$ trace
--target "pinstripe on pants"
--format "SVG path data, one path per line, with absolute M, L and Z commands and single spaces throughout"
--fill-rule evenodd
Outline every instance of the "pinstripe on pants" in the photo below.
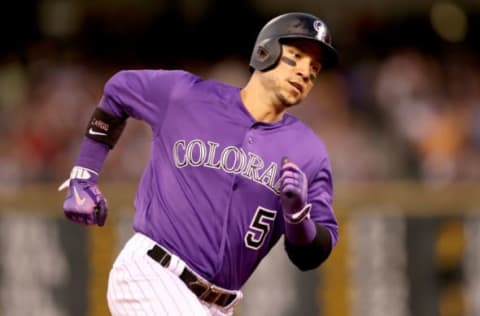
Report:
M 178 276 L 186 265 L 174 255 L 167 270 L 148 256 L 147 252 L 156 243 L 142 234 L 136 233 L 126 244 L 116 259 L 110 272 L 107 293 L 108 305 L 113 316 L 138 316 L 142 315 L 187 316 L 220 316 L 233 315 L 233 307 L 226 311 L 215 305 L 209 305 L 199 300 L 186 286 Z

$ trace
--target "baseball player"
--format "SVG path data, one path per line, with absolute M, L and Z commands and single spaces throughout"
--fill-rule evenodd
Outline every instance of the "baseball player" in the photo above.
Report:
M 107 295 L 110 310 L 113 315 L 232 315 L 235 304 L 242 298 L 241 288 L 264 257 L 283 235 L 287 256 L 301 270 L 314 269 L 328 258 L 338 239 L 338 225 L 332 206 L 332 171 L 324 144 L 309 127 L 285 111 L 301 102 L 310 92 L 321 70 L 337 65 L 337 54 L 331 43 L 329 31 L 320 19 L 310 14 L 294 12 L 278 16 L 268 22 L 259 33 L 250 59 L 251 77 L 243 89 L 203 78 L 182 70 L 130 70 L 117 72 L 105 84 L 104 93 L 88 124 L 78 157 L 68 179 L 59 189 L 69 188 L 63 206 L 67 218 L 78 223 L 103 226 L 107 216 L 107 203 L 97 185 L 100 172 L 109 151 L 115 146 L 129 117 L 145 122 L 152 130 L 151 156 L 139 184 L 134 203 L 133 234 L 116 259 L 110 271 Z

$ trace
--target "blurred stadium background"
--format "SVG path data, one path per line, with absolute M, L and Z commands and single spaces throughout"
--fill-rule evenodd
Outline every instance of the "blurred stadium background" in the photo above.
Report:
M 34 0 L 2 3 L 0 15 L 0 316 L 99 316 L 108 315 L 105 296 L 108 269 L 121 244 L 129 236 L 134 190 L 149 152 L 148 128 L 131 120 L 115 150 L 109 156 L 100 181 L 110 204 L 110 215 L 106 228 L 80 227 L 64 220 L 61 208 L 64 194 L 55 190 L 71 169 L 86 121 L 101 96 L 103 84 L 115 71 L 130 68 L 180 68 L 242 86 L 248 77 L 248 60 L 257 31 L 271 16 L 288 11 L 307 11 L 322 17 L 331 28 L 334 43 L 341 56 L 342 68 L 324 75 L 305 104 L 293 111 L 323 137 L 332 158 L 336 188 L 335 206 L 341 225 L 341 239 L 330 260 L 318 270 L 300 274 L 288 261 L 278 246 L 245 286 L 245 298 L 238 308 L 237 315 L 404 316 L 480 316 L 480 116 L 479 1 L 325 0 L 261 0 L 239 1 L 201 0 Z

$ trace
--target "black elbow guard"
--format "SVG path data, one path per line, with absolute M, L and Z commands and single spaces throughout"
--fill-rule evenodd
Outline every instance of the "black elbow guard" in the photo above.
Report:
M 89 138 L 98 142 L 108 145 L 111 150 L 114 147 L 118 140 L 126 125 L 126 119 L 121 118 L 114 116 L 100 108 L 97 107 L 93 113 L 88 125 L 85 135 Z
M 306 245 L 293 245 L 285 238 L 284 245 L 285 243 L 285 249 L 289 258 L 300 270 L 304 271 L 314 269 L 321 265 L 329 256 L 332 250 L 332 245 L 330 233 L 327 229 L 320 225 L 316 224 L 317 233 L 313 241 Z

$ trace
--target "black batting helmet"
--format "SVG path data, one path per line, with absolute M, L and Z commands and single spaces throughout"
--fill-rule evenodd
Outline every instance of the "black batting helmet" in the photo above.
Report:
M 330 33 L 324 22 L 314 15 L 298 12 L 288 13 L 278 16 L 267 22 L 258 35 L 255 44 L 250 61 L 250 67 L 257 70 L 264 71 L 275 66 L 279 59 L 281 54 L 281 47 L 280 40 L 288 38 L 302 38 L 314 40 L 321 46 L 324 53 L 322 61 L 322 68 L 329 68 L 338 65 L 338 56 L 336 50 L 333 48 Z

